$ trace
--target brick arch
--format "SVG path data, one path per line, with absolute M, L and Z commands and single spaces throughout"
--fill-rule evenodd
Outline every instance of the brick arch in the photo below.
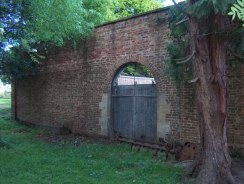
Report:
M 158 111 L 158 129 L 157 136 L 165 136 L 170 130 L 170 124 L 177 126 L 178 118 L 176 110 L 176 100 L 174 88 L 172 84 L 165 73 L 165 65 L 164 61 L 167 55 L 166 48 L 168 41 L 168 29 L 166 25 L 157 23 L 158 17 L 166 16 L 166 11 L 159 11 L 157 12 L 104 25 L 96 28 L 92 37 L 89 41 L 80 44 L 75 50 L 69 45 L 61 49 L 57 53 L 51 54 L 46 65 L 41 66 L 39 74 L 31 77 L 27 80 L 18 81 L 16 88 L 16 100 L 17 107 L 13 108 L 18 119 L 30 123 L 54 126 L 60 126 L 64 125 L 72 129 L 73 133 L 108 136 L 110 131 L 108 126 L 110 123 L 110 104 L 111 84 L 115 75 L 120 67 L 132 62 L 140 63 L 149 69 L 156 81 L 159 110 Z M 29 85 L 22 85 L 24 83 Z
M 169 109 L 176 109 L 170 104 L 166 102 L 170 100 L 170 94 L 172 89 L 169 88 L 169 78 L 165 72 L 165 64 L 163 59 L 158 57 L 149 57 L 142 55 L 132 55 L 134 56 L 119 57 L 107 67 L 107 76 L 106 80 L 107 84 L 107 90 L 108 100 L 107 102 L 108 108 L 107 108 L 109 116 L 110 121 L 108 123 L 108 135 L 112 136 L 111 132 L 112 130 L 112 123 L 110 118 L 112 117 L 111 110 L 111 88 L 113 80 L 116 75 L 122 68 L 131 63 L 136 63 L 141 64 L 147 67 L 152 74 L 156 82 L 157 94 L 157 137 L 164 137 L 169 136 L 170 125 L 171 119 L 169 118 L 172 113 Z
M 157 85 L 157 80 L 154 76 L 150 69 L 145 65 L 138 62 L 136 62 L 132 61 L 134 62 L 129 62 L 122 65 L 118 68 L 117 69 L 114 73 L 112 79 L 111 83 L 110 83 L 112 86 L 112 83 L 119 73 L 123 71 L 122 70 L 130 64 L 140 64 L 146 67 L 147 67 L 147 69 L 151 72 L 154 79 L 155 79 Z
M 162 63 L 161 66 L 156 66 L 154 61 L 147 58 L 143 56 L 130 56 L 128 57 L 120 58 L 116 61 L 114 63 L 110 68 L 111 68 L 109 71 L 107 81 L 108 81 L 108 85 L 109 93 L 111 89 L 110 89 L 114 78 L 121 69 L 127 65 L 131 63 L 136 63 L 141 64 L 147 67 L 152 74 L 156 82 L 157 90 L 162 90 L 164 85 L 163 84 L 164 79 L 163 81 L 164 76 L 163 71 L 162 71 L 164 67 Z M 161 73 L 160 71 L 161 68 Z
M 135 138 L 140 139 L 138 137 L 134 137 L 134 134 L 141 134 L 146 135 L 148 141 L 156 140 L 158 136 L 158 132 L 157 127 L 158 123 L 157 120 L 157 116 L 159 116 L 157 109 L 158 109 L 157 102 L 157 79 L 153 76 L 156 82 L 156 85 L 150 85 L 143 89 L 149 91 L 154 91 L 151 98 L 146 99 L 138 96 L 137 99 L 139 100 L 138 103 L 134 102 L 128 106 L 128 101 L 121 96 L 119 101 L 116 100 L 119 98 L 113 98 L 114 92 L 113 88 L 113 83 L 123 69 L 130 64 L 140 64 L 144 66 L 154 75 L 154 70 L 152 73 L 150 65 L 146 61 L 144 57 L 130 57 L 118 62 L 114 62 L 116 67 L 111 67 L 114 69 L 110 73 L 109 79 L 110 83 L 110 91 L 108 94 L 109 98 L 108 103 L 109 109 L 108 107 L 111 120 L 108 125 L 109 127 L 110 136 L 113 136 L 115 130 L 121 132 L 122 136 L 131 136 Z M 137 113 L 132 114 L 127 112 L 134 112 L 133 109 L 137 109 L 138 110 L 137 114 L 140 114 L 140 121 L 134 120 L 133 123 L 125 123 L 131 121 L 131 117 Z M 138 108 L 137 104 L 147 104 L 147 107 L 141 106 L 143 108 Z M 147 112 L 151 107 L 150 116 L 145 116 L 145 112 Z M 130 121 L 124 120 L 126 119 L 121 120 L 122 116 L 130 119 Z M 138 128 L 143 126 L 147 127 L 147 130 Z M 131 128 L 132 124 L 134 124 L 135 124 L 136 129 Z M 121 121 L 123 121 L 123 127 L 127 128 L 121 128 Z M 129 129 L 133 131 L 132 135 L 130 135 L 130 131 L 127 130 Z M 120 85 L 120 89 L 126 89 L 121 86 Z M 115 108 L 117 113 L 113 113 Z M 134 89 L 133 86 L 130 90 Z M 146 94 L 150 96 L 150 93 Z M 130 99 L 133 99 L 132 95 Z M 126 113 L 123 111 L 126 109 Z M 117 124 L 117 129 L 115 128 Z M 113 104 L 119 104 L 118 105 Z

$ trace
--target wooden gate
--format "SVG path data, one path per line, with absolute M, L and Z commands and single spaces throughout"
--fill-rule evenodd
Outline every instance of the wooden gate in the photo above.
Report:
M 157 130 L 156 121 L 156 112 L 157 114 L 156 105 L 156 88 L 155 84 L 133 84 L 135 85 L 130 85 L 112 86 L 112 115 L 113 127 L 114 131 L 118 133 L 122 136 L 126 138 L 137 139 L 135 140 L 156 141 L 156 128 Z

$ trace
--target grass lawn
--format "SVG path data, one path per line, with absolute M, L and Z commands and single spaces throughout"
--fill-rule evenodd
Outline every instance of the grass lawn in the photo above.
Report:
M 82 144 L 76 145 L 65 142 L 61 142 L 54 144 L 49 143 L 37 137 L 47 135 L 47 131 L 40 129 L 36 129 L 24 126 L 10 120 L 9 113 L 5 108 L 0 108 L 0 131 L 2 141 L 0 143 L 0 183 L 3 184 L 64 184 L 123 184 L 128 184 L 132 183 L 145 184 L 175 184 L 180 183 L 182 169 L 167 165 L 162 161 L 163 157 L 156 159 L 152 159 L 151 153 L 147 151 L 131 151 L 128 145 L 109 143 L 104 143 L 97 141 L 85 141 Z M 0 103 L 7 102 L 1 98 Z
M 5 105 L 10 107 L 11 103 L 11 99 L 9 98 L 0 98 L 0 105 Z

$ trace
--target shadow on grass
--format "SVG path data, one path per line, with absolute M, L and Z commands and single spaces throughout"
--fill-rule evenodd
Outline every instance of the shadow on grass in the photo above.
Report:
M 9 109 L 0 108 L 0 128 L 2 139 L 6 146 L 0 147 L 0 178 L 1 184 L 18 183 L 18 184 L 47 183 L 57 184 L 64 183 L 106 184 L 126 184 L 130 183 L 149 184 L 175 184 L 180 183 L 182 170 L 178 167 L 174 167 L 166 164 L 163 156 L 156 159 L 152 159 L 151 153 L 146 150 L 141 152 L 131 151 L 129 145 L 111 143 L 107 144 L 85 138 L 74 136 L 69 138 L 73 141 L 78 138 L 81 139 L 79 144 L 75 145 L 70 143 L 70 141 L 62 142 L 62 136 L 60 142 L 51 145 L 44 137 L 52 136 L 46 130 L 39 128 L 32 128 L 17 123 L 9 118 Z

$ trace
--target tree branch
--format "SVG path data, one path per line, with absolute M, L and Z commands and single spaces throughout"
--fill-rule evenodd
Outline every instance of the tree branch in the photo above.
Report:
M 198 81 L 200 79 L 197 77 L 193 79 L 188 81 L 188 83 L 194 83 Z
M 175 59 L 175 61 L 178 61 L 175 63 L 180 64 L 184 64 L 191 60 L 195 54 L 195 51 L 192 51 L 194 52 L 190 55 L 184 58 L 179 59 Z
M 172 0 L 172 1 L 176 7 L 180 12 L 184 14 L 185 14 L 189 19 L 192 15 L 185 11 L 181 8 L 179 7 L 175 0 Z
M 185 22 L 189 20 L 189 19 L 190 18 L 186 17 L 180 21 L 175 24 L 178 25 Z

